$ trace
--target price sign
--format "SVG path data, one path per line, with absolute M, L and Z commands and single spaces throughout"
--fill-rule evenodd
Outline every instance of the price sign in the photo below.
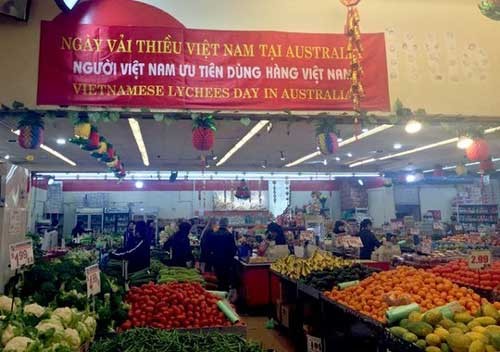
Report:
M 34 259 L 32 241 L 28 240 L 29 241 L 25 241 L 9 245 L 10 262 L 11 270 L 16 270 L 25 266 L 33 265 Z
M 97 263 L 93 265 L 86 268 L 85 269 L 87 288 L 87 295 L 90 296 L 98 294 L 101 292 L 100 270 Z
M 469 256 L 468 259 L 468 264 L 469 268 L 474 269 L 482 269 L 487 266 L 491 265 L 492 261 L 492 255 L 490 251 L 485 250 L 482 250 L 478 251 L 472 251 Z

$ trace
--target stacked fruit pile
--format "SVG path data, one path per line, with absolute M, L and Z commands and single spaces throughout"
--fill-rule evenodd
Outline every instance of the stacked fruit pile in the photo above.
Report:
M 475 270 L 469 269 L 467 261 L 463 260 L 458 260 L 446 264 L 437 266 L 429 271 L 451 280 L 456 283 L 465 285 L 486 290 L 491 290 L 500 285 L 500 261 L 495 262 L 489 267 L 482 270 Z
M 325 294 L 330 298 L 381 322 L 386 323 L 385 311 L 390 307 L 408 304 L 415 302 L 420 305 L 421 310 L 425 311 L 454 301 L 458 302 L 472 314 L 476 314 L 480 308 L 481 298 L 470 289 L 453 284 L 451 281 L 420 269 L 400 265 L 397 269 L 373 274 L 358 285 L 342 290 L 335 289 Z
M 339 267 L 323 271 L 314 272 L 302 279 L 303 283 L 316 289 L 322 291 L 329 290 L 333 287 L 341 283 L 364 279 L 373 273 L 375 270 L 364 266 L 360 264 L 353 264 L 355 265 L 344 267 Z
M 443 351 L 462 352 L 492 352 L 500 350 L 500 326 L 496 324 L 500 323 L 500 315 L 498 311 L 500 304 L 495 303 L 495 305 L 484 302 L 476 317 L 471 316 L 469 312 L 462 310 L 449 315 L 447 319 L 440 310 L 433 310 L 423 314 L 416 312 L 412 312 L 407 318 L 400 321 L 399 326 L 394 326 L 389 329 L 392 334 L 416 345 L 427 352 L 439 352 Z
M 325 252 L 315 251 L 311 257 L 306 259 L 297 257 L 292 255 L 285 257 L 279 259 L 271 265 L 271 269 L 281 274 L 289 277 L 292 279 L 297 280 L 308 275 L 313 272 L 350 265 L 351 261 L 346 260 L 333 256 L 330 254 Z

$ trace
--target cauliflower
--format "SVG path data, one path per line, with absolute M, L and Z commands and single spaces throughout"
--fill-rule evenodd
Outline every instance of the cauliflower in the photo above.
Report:
M 73 312 L 70 307 L 66 307 L 62 308 L 58 308 L 53 311 L 52 316 L 58 317 L 62 322 L 64 325 L 68 325 L 71 323 L 73 316 Z
M 60 321 L 56 319 L 47 319 L 49 320 L 44 320 L 37 324 L 35 328 L 40 334 L 44 334 L 48 332 L 53 328 L 55 333 L 64 331 L 64 328 Z
M 61 343 L 55 343 L 43 349 L 42 352 L 71 352 L 73 351 L 69 346 L 67 343 L 63 342 Z
M 82 322 L 78 322 L 76 326 L 76 328 L 83 343 L 91 340 L 91 335 L 87 326 Z
M 24 314 L 29 315 L 33 315 L 38 318 L 40 318 L 44 313 L 45 315 L 45 308 L 35 303 L 34 304 L 30 304 L 25 306 L 24 309 Z
M 5 347 L 3 351 L 6 352 L 23 352 L 28 350 L 28 346 L 34 342 L 33 340 L 27 337 L 21 336 L 17 337 L 15 337 L 10 340 Z
M 1 339 L 2 345 L 4 346 L 12 339 L 17 336 L 18 329 L 13 326 L 14 325 L 9 324 L 5 330 L 3 332 Z
M 70 346 L 73 350 L 78 351 L 81 344 L 80 336 L 79 335 L 77 330 L 71 328 L 67 328 L 64 332 L 64 339 Z
M 13 307 L 13 311 L 14 310 L 16 309 L 16 305 L 14 302 L 14 306 L 13 306 L 12 306 L 13 302 L 13 299 L 9 297 L 3 295 L 1 296 L 0 297 L 0 311 L 10 313 L 12 308 Z
M 94 335 L 97 327 L 97 323 L 94 317 L 92 316 L 88 316 L 84 321 L 84 323 L 87 327 L 89 332 L 91 335 L 92 336 Z

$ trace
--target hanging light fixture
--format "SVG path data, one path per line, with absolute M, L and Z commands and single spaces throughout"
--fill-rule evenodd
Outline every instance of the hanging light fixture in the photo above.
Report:
M 461 136 L 460 136 L 457 143 L 457 148 L 460 149 L 464 150 L 468 148 L 472 145 L 473 141 L 474 140 L 465 135 Z
M 412 119 L 408 121 L 405 127 L 405 131 L 409 134 L 414 134 L 418 132 L 422 129 L 422 123 L 417 120 L 413 119 Z

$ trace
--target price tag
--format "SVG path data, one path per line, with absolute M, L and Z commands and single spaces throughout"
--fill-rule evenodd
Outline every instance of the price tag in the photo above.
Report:
M 9 245 L 10 262 L 11 270 L 16 270 L 25 266 L 33 265 L 34 259 L 32 241 L 30 240 L 25 241 Z
M 101 291 L 100 270 L 98 264 L 93 265 L 86 268 L 85 269 L 87 288 L 87 295 L 90 296 L 99 294 Z
M 491 265 L 492 261 L 492 255 L 490 251 L 485 250 L 482 250 L 478 251 L 472 251 L 469 256 L 468 259 L 468 264 L 469 268 L 474 269 L 482 269 L 487 266 Z

